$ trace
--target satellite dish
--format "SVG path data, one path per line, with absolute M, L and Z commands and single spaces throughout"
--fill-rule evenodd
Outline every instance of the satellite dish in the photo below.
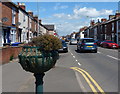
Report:
M 18 21 L 17 25 L 21 25 L 20 21 L 19 23 Z
M 3 17 L 2 20 L 2 22 L 7 22 L 8 20 L 8 18 L 7 17 Z

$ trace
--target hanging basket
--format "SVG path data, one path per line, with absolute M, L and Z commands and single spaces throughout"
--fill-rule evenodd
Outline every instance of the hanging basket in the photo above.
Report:
M 19 57 L 19 62 L 24 70 L 34 73 L 41 73 L 45 72 L 49 70 L 54 66 L 56 62 L 59 57 L 59 55 L 57 51 L 52 51 L 48 52 L 42 51 L 39 49 L 42 47 L 36 47 L 24 46 L 21 53 L 20 53 L 18 57 Z

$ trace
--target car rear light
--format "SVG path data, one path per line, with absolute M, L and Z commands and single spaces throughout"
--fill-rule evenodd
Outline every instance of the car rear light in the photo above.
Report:
M 82 43 L 82 45 L 85 45 L 85 43 Z
M 94 45 L 97 45 L 97 43 L 94 43 Z

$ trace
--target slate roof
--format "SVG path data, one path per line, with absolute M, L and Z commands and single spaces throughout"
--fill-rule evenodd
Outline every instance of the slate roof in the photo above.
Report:
M 54 29 L 54 25 L 44 25 L 47 29 L 53 31 Z

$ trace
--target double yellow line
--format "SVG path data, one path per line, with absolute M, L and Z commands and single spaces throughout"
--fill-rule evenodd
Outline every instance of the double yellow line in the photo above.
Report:
M 96 81 L 90 76 L 90 74 L 84 70 L 82 69 L 77 67 L 71 67 L 70 69 L 72 69 L 75 70 L 82 74 L 82 75 L 90 87 L 92 91 L 94 94 L 98 94 L 98 92 L 97 92 L 96 88 L 93 85 L 91 82 L 93 82 L 94 84 L 97 88 L 99 90 L 99 92 L 101 92 L 102 94 L 105 94 L 105 92 L 103 91 L 103 89 L 101 88 Z M 89 80 L 89 79 L 91 79 Z M 91 81 L 90 81 L 91 80 Z

